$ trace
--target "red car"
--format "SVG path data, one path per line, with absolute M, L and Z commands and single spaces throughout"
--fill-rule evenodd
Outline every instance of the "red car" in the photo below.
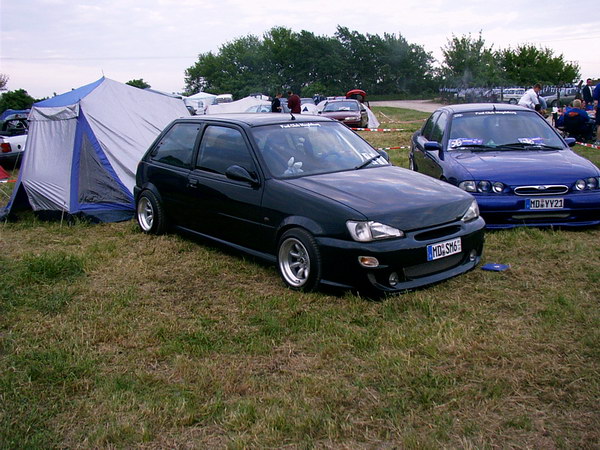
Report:
M 323 109 L 318 113 L 324 116 L 337 120 L 352 128 L 364 128 L 368 126 L 368 116 L 366 108 L 363 104 L 356 100 L 352 99 L 339 99 L 337 100 L 330 100 L 325 103 Z

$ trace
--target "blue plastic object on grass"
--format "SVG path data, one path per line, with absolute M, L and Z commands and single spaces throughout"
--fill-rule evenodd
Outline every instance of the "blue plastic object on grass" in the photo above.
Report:
M 488 263 L 481 266 L 482 271 L 483 270 L 491 271 L 495 271 L 499 272 L 508 270 L 510 267 L 510 265 L 495 263 Z

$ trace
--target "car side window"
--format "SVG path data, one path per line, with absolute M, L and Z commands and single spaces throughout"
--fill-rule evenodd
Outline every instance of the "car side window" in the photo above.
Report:
M 255 166 L 251 156 L 250 151 L 240 131 L 236 129 L 232 128 L 214 125 L 210 125 L 206 129 L 203 135 L 197 160 L 196 167 L 200 169 L 224 175 L 228 167 L 235 165 L 245 168 L 248 172 L 252 174 L 256 173 Z
M 191 165 L 193 152 L 199 128 L 198 124 L 186 123 L 178 123 L 173 126 L 163 137 L 153 151 L 152 156 L 153 161 L 184 168 L 189 168 Z
M 438 111 L 431 116 L 430 117 L 426 123 L 423 128 L 422 134 L 427 140 L 431 140 L 431 135 L 433 128 L 434 125 L 440 114 Z
M 430 140 L 442 143 L 443 136 L 446 128 L 447 120 L 447 114 L 441 113 L 438 119 L 435 123 L 432 130 Z

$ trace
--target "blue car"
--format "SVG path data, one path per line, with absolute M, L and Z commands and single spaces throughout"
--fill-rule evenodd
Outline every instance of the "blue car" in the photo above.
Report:
M 443 107 L 434 112 L 421 129 L 413 135 L 409 160 L 411 169 L 447 182 L 472 194 L 477 200 L 481 214 L 489 228 L 509 228 L 521 226 L 556 226 L 565 227 L 594 226 L 600 224 L 600 169 L 587 159 L 578 155 L 569 148 L 576 143 L 572 138 L 563 139 L 553 127 L 537 112 L 522 107 L 502 104 L 467 104 Z

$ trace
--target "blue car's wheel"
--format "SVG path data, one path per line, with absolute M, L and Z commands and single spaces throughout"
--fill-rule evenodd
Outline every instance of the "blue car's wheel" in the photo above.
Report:
M 414 159 L 412 155 L 410 155 L 409 158 L 409 169 L 413 171 L 417 171 L 417 168 L 414 162 Z

